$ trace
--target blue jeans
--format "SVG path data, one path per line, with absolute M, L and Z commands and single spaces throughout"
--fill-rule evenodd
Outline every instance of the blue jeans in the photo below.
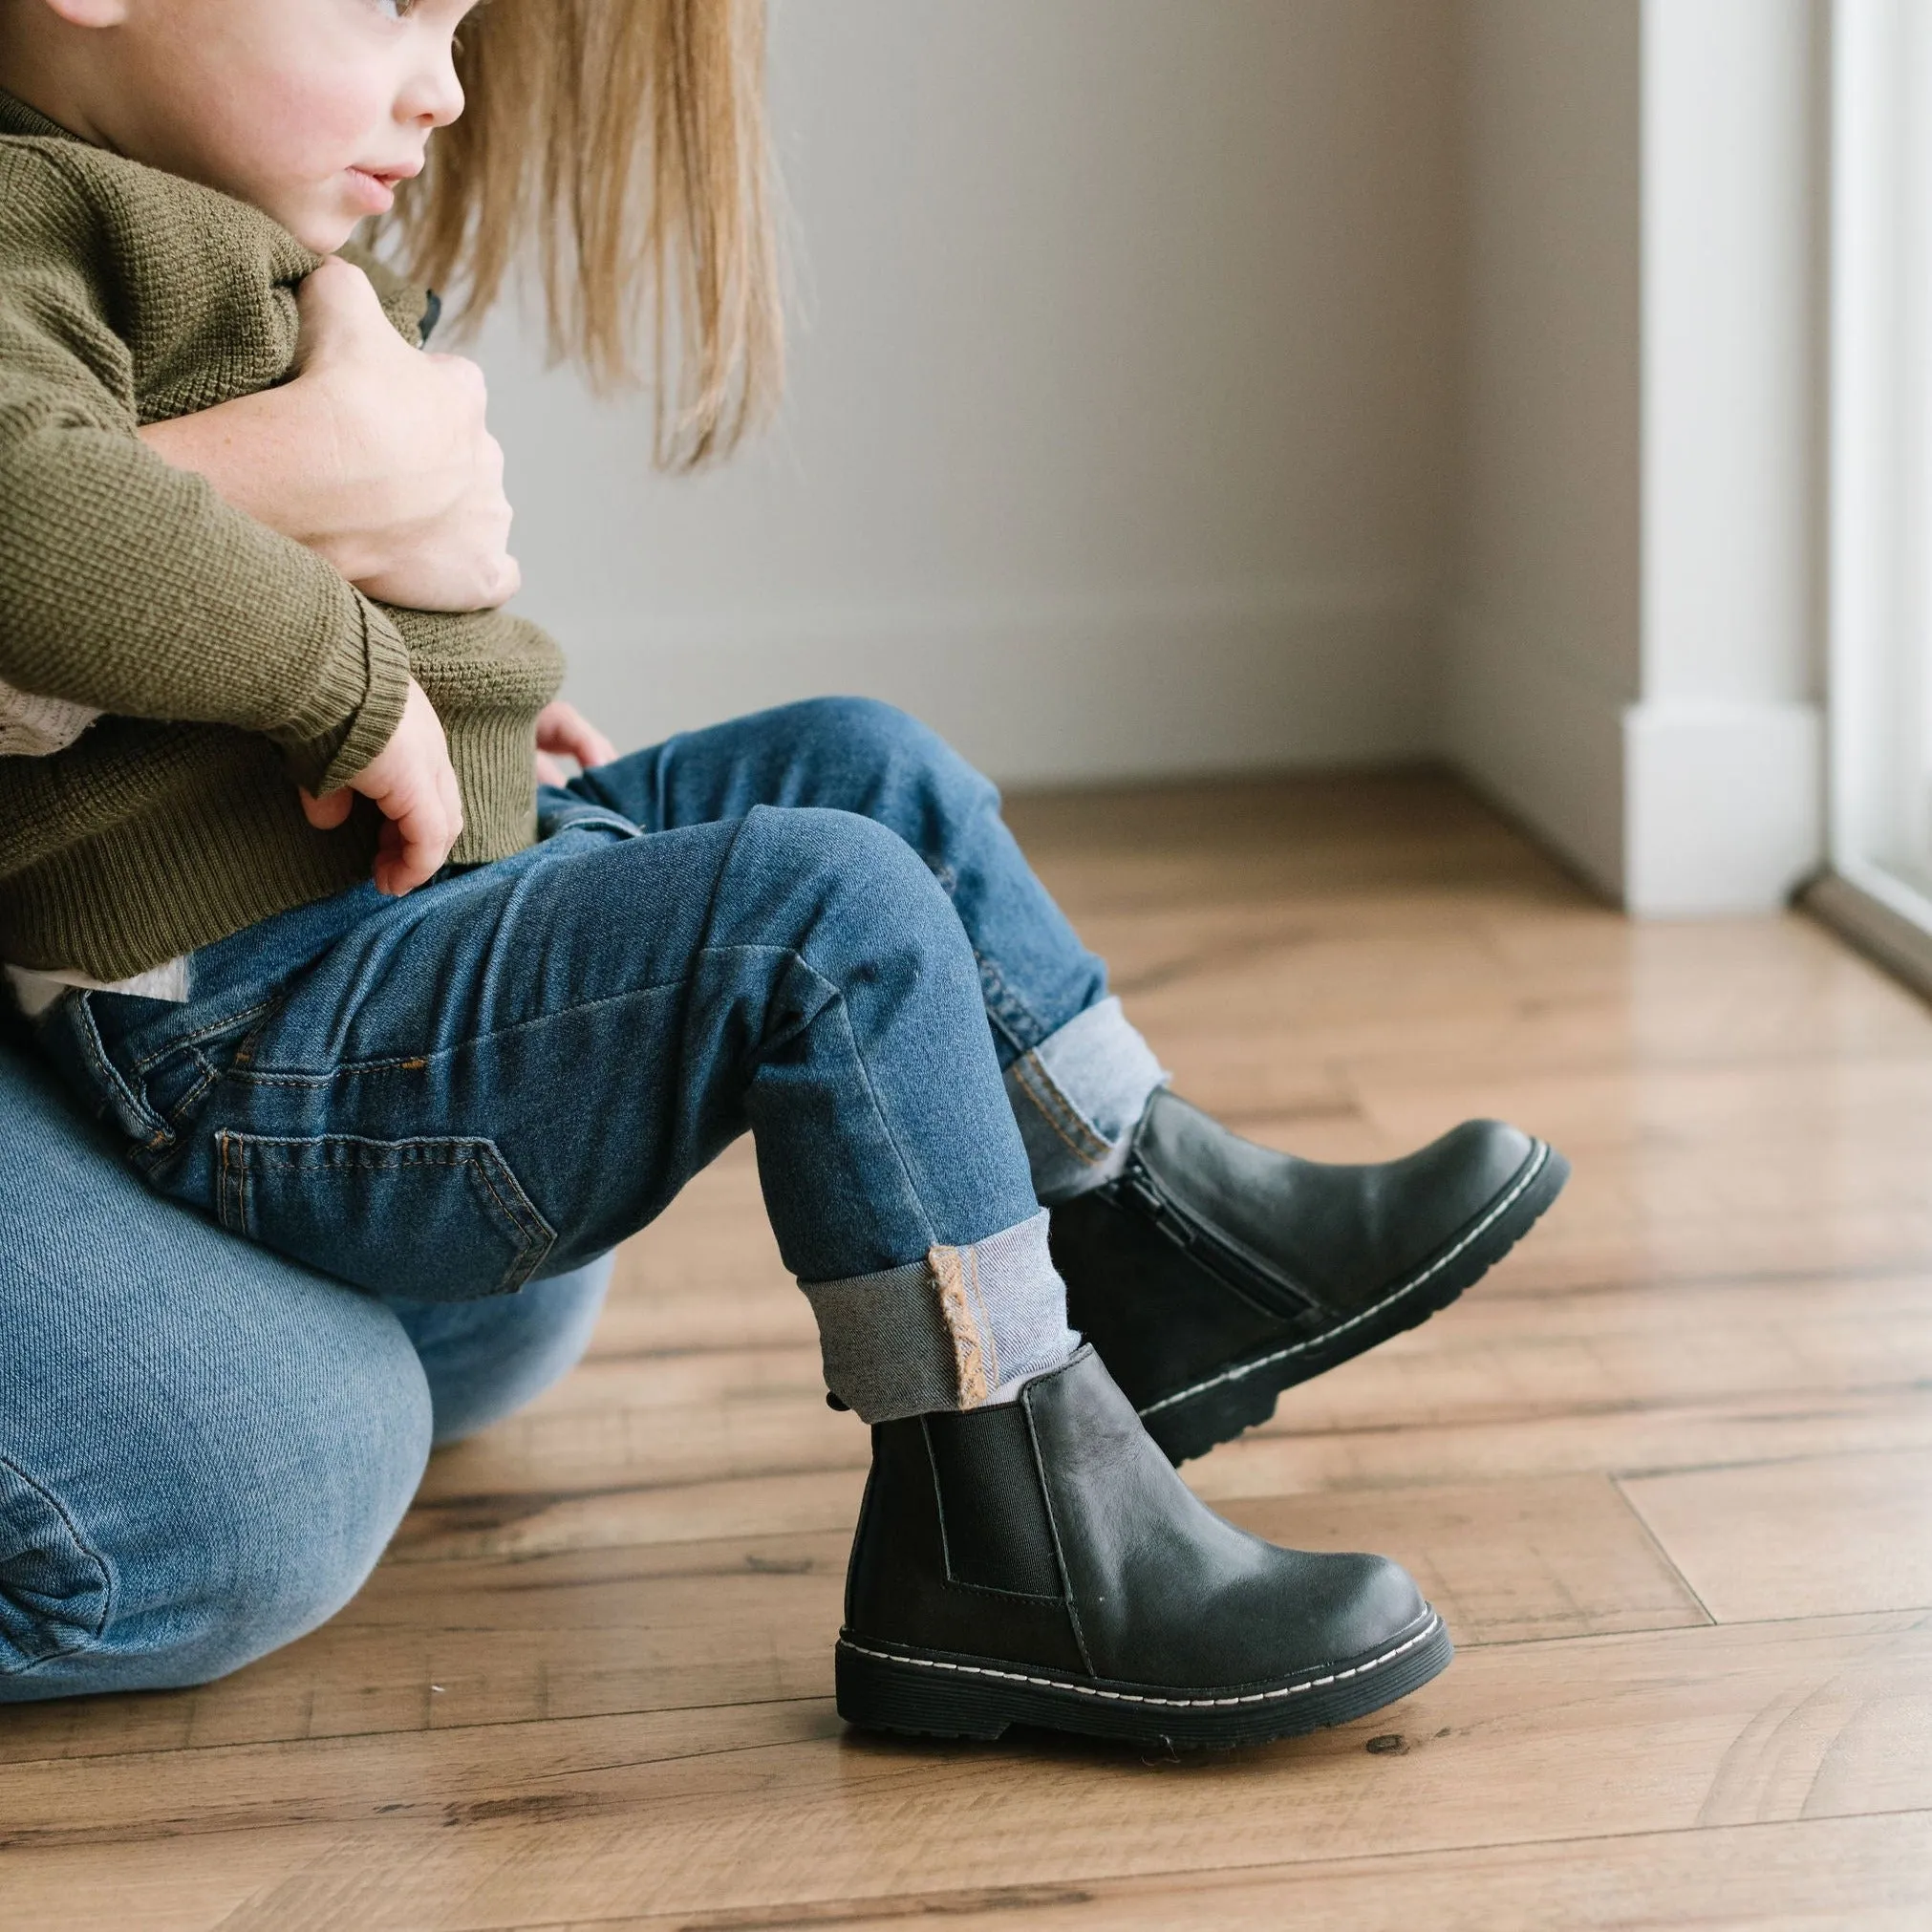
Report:
M 824 699 L 679 737 L 544 794 L 541 842 L 510 861 L 450 872 L 398 902 L 365 889 L 265 922 L 194 955 L 186 1003 L 70 993 L 42 1020 L 43 1042 L 152 1185 L 241 1234 L 379 1295 L 450 1303 L 506 1294 L 582 1268 L 652 1219 L 730 1140 L 749 1128 L 779 1248 L 818 1315 L 828 1386 L 869 1421 L 975 1403 L 1064 1360 L 1072 1344 L 1041 1205 L 1105 1173 L 1161 1072 L 1005 828 L 993 787 L 912 719 L 870 701 Z
M 833 1379 L 865 1407 L 972 1399 L 945 1297 L 991 1376 L 1064 1334 L 1058 1283 L 1032 1254 L 1039 1203 L 1080 1191 L 1109 1172 L 1160 1072 L 1003 828 L 993 790 L 925 730 L 883 705 L 827 700 L 682 737 L 546 795 L 544 844 L 509 863 L 452 875 L 398 903 L 363 891 L 286 915 L 197 955 L 186 1007 L 107 995 L 67 996 L 38 1031 L 98 1126 L 60 1102 L 46 1067 L 0 1040 L 0 1702 L 197 1683 L 232 1669 L 322 1622 L 358 1588 L 407 1507 L 430 1448 L 506 1415 L 576 1362 L 604 1295 L 602 1251 L 659 1210 L 692 1170 L 748 1125 L 785 1253 L 816 1301 Z M 242 1234 L 268 1238 L 317 1268 L 299 1267 Z
M 18 1045 L 0 1041 L 0 1703 L 196 1684 L 236 1668 L 323 1622 L 358 1589 L 408 1506 L 433 1442 L 466 1434 L 510 1412 L 576 1362 L 604 1296 L 607 1265 L 542 1282 L 512 1298 L 432 1305 L 387 1302 L 278 1259 L 147 1191 L 106 1136 L 81 1122 L 46 1069 Z

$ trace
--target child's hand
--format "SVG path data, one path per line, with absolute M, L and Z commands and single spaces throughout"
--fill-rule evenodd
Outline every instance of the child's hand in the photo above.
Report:
M 540 712 L 536 724 L 536 774 L 540 783 L 554 785 L 566 784 L 569 774 L 558 761 L 559 756 L 572 758 L 584 770 L 609 762 L 616 756 L 614 745 L 566 701 L 556 700 Z
M 445 861 L 463 826 L 461 798 L 440 720 L 421 688 L 412 678 L 397 728 L 380 753 L 344 786 L 316 799 L 304 789 L 300 799 L 309 823 L 323 830 L 337 827 L 349 817 L 354 793 L 369 797 L 384 815 L 374 875 L 378 891 L 397 897 L 429 881 Z

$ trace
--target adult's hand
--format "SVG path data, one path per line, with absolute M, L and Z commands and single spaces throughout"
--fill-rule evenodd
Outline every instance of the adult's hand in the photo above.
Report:
M 515 592 L 521 576 L 506 548 L 511 511 L 503 488 L 503 456 L 485 422 L 486 393 L 482 372 L 468 359 L 409 348 L 387 319 L 365 274 L 333 257 L 311 273 L 298 290 L 301 323 L 296 376 L 287 384 L 141 431 L 151 447 L 171 463 L 202 473 L 228 503 L 318 552 L 366 593 L 390 603 L 442 612 L 494 608 Z

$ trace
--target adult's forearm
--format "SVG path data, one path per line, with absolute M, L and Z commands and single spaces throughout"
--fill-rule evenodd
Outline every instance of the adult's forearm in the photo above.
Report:
M 175 468 L 199 474 L 229 506 L 309 549 L 377 602 L 455 612 L 498 607 L 516 591 L 520 576 L 505 546 L 512 514 L 502 490 L 502 451 L 483 427 L 482 380 L 471 364 L 400 350 L 409 378 L 401 399 L 430 400 L 431 409 L 383 411 L 357 371 L 311 376 L 140 431 L 148 449 Z
M 216 492 L 116 430 L 44 427 L 0 440 L 0 497 L 10 511 L 0 529 L 0 679 L 19 690 L 118 715 L 228 724 L 270 736 L 289 752 L 299 777 L 329 775 L 367 713 L 370 732 L 396 721 L 408 674 L 407 652 L 390 621 L 311 551 L 237 511 Z
M 514 593 L 520 578 L 506 547 L 512 514 L 503 489 L 503 454 L 486 426 L 486 390 L 481 371 L 463 358 L 422 353 L 398 334 L 361 270 L 342 261 L 326 261 L 300 285 L 301 337 L 294 379 L 274 388 L 141 432 L 150 448 L 175 467 L 199 472 L 232 507 L 311 549 L 376 601 L 448 612 L 497 607 Z
M 330 461 L 333 427 L 314 407 L 308 389 L 299 381 L 238 398 L 196 414 L 151 425 L 140 431 L 144 443 L 173 467 L 201 475 L 230 506 L 310 548 L 321 550 L 339 569 L 355 560 L 333 554 L 343 539 L 341 508 Z

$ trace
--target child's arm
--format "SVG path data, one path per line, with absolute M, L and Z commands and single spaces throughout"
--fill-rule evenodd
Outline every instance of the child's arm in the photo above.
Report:
M 0 680 L 21 691 L 120 715 L 225 723 L 266 735 L 282 747 L 294 779 L 318 795 L 349 782 L 387 744 L 402 717 L 409 685 L 408 655 L 392 622 L 324 559 L 225 504 L 205 481 L 166 464 L 136 434 L 129 353 L 109 325 L 112 295 L 86 268 L 94 213 L 77 194 L 65 209 L 49 193 L 41 160 L 19 150 L 0 159 Z M 10 177 L 23 167 L 37 171 L 31 195 Z

